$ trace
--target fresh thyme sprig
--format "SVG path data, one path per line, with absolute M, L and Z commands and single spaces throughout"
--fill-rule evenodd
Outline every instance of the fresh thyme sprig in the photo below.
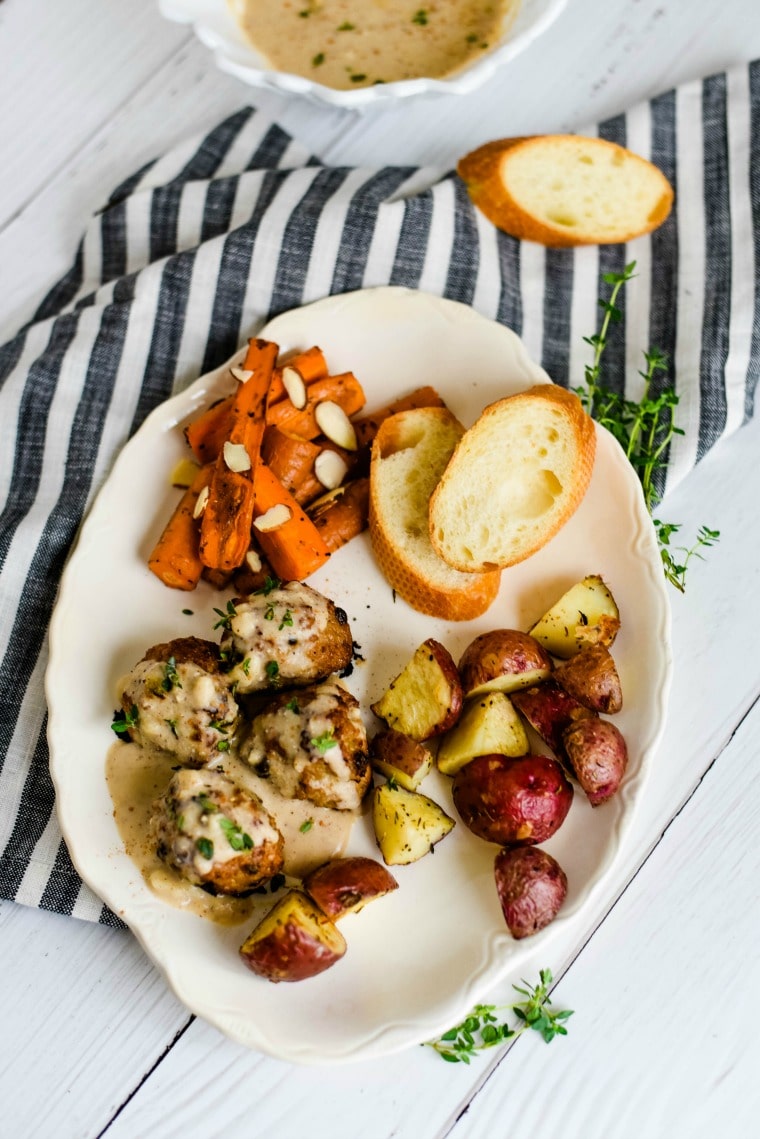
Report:
M 661 498 L 657 484 L 657 472 L 664 467 L 667 450 L 674 436 L 684 434 L 675 421 L 675 410 L 680 398 L 671 387 L 665 387 L 656 396 L 651 393 L 657 372 L 667 370 L 668 360 L 656 347 L 644 352 L 645 370 L 638 372 L 644 382 L 642 396 L 637 402 L 603 385 L 601 378 L 601 362 L 612 324 L 619 322 L 623 315 L 616 302 L 621 289 L 634 275 L 636 263 L 631 261 L 621 273 L 606 273 L 602 280 L 611 287 L 610 300 L 599 299 L 604 316 L 599 333 L 583 339 L 594 349 L 593 362 L 585 367 L 585 384 L 575 389 L 586 411 L 613 435 L 624 451 L 640 480 L 647 509 L 652 515 Z M 661 521 L 652 517 L 666 579 L 683 593 L 688 563 L 695 557 L 702 558 L 701 551 L 714 545 L 719 540 L 719 531 L 702 526 L 692 547 L 672 547 L 669 539 L 680 530 L 680 525 Z
M 525 980 L 521 986 L 513 985 L 514 989 L 525 999 L 503 1006 L 477 1004 L 465 1020 L 445 1033 L 438 1039 L 426 1043 L 447 1062 L 469 1064 L 478 1053 L 497 1046 L 531 1029 L 539 1032 L 548 1044 L 558 1035 L 568 1035 L 564 1022 L 573 1014 L 572 1010 L 553 1011 L 549 1007 L 551 1003 L 548 991 L 553 979 L 550 969 L 541 969 L 539 983 L 531 988 Z M 512 1011 L 521 1023 L 513 1029 L 496 1015 L 505 1010 Z

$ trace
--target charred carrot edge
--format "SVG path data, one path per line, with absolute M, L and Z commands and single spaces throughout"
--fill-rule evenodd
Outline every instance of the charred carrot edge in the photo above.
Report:
M 235 393 L 215 402 L 185 427 L 184 432 L 187 442 L 198 460 L 202 463 L 212 462 L 216 459 L 225 441 L 230 437 L 230 419 Z M 294 367 L 307 385 L 317 379 L 327 375 L 327 365 L 323 354 L 317 346 L 286 359 L 283 366 Z M 282 368 L 274 368 L 268 399 L 270 406 L 288 397 L 282 381 Z M 248 357 L 240 367 L 248 370 Z
M 262 340 L 250 340 L 244 366 L 254 374 L 236 390 L 232 406 L 229 441 L 246 448 L 251 466 L 247 472 L 235 472 L 228 468 L 222 451 L 217 458 L 209 487 L 209 499 L 201 519 L 200 556 L 204 565 L 213 570 L 231 572 L 241 564 L 248 549 L 254 508 L 254 484 L 265 423 L 267 399 L 278 351 L 277 344 Z
M 369 479 L 365 477 L 356 479 L 325 495 L 312 504 L 308 511 L 311 518 L 330 552 L 334 552 L 362 532 L 368 526 L 369 494 Z
M 299 410 L 288 400 L 283 400 L 270 407 L 268 414 L 268 422 L 274 424 L 284 430 L 307 439 L 313 439 L 321 433 L 315 418 L 315 411 L 318 403 L 331 401 L 340 405 L 347 416 L 352 416 L 365 405 L 365 394 L 359 382 L 351 372 L 338 375 L 328 376 L 312 381 L 307 388 L 307 405 Z
M 315 525 L 267 466 L 261 463 L 257 471 L 255 486 L 255 517 L 259 517 L 275 506 L 284 505 L 290 510 L 290 518 L 276 529 L 266 532 L 255 529 L 256 539 L 277 577 L 285 581 L 306 579 L 330 558 L 330 552 Z
M 199 553 L 199 526 L 193 515 L 199 493 L 211 481 L 212 467 L 209 465 L 201 468 L 191 486 L 186 490 L 154 548 L 148 562 L 149 569 L 166 585 L 172 588 L 188 591 L 195 589 L 204 569 Z
M 423 386 L 396 400 L 375 412 L 354 421 L 354 426 L 357 436 L 359 447 L 366 447 L 372 442 L 382 422 L 391 415 L 402 411 L 427 407 L 446 407 L 445 403 L 436 390 L 431 386 Z

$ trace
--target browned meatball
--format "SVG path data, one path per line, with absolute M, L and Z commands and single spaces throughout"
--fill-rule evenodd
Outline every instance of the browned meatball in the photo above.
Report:
M 371 773 L 367 757 L 368 745 L 358 701 L 334 678 L 328 681 L 293 692 L 279 694 L 253 722 L 250 736 L 241 749 L 242 757 L 268 777 L 280 793 L 289 798 L 308 799 L 316 805 L 340 809 L 353 809 L 358 807 L 370 783 Z
M 129 735 L 135 743 L 156 747 L 175 756 L 187 765 L 199 767 L 228 750 L 238 725 L 239 710 L 221 666 L 218 648 L 212 643 L 192 636 L 153 646 L 121 682 L 121 704 L 127 718 Z
M 229 679 L 242 694 L 279 686 L 305 685 L 346 669 L 352 660 L 353 642 L 346 614 L 316 590 L 300 582 L 291 582 L 233 601 L 224 619 L 226 626 L 220 647 L 231 665 Z
M 157 801 L 152 822 L 158 856 L 189 881 L 214 893 L 240 895 L 249 892 L 281 871 L 283 863 L 283 840 L 274 820 L 265 809 L 258 797 L 237 785 L 220 771 L 183 769 L 175 773 L 163 797 Z

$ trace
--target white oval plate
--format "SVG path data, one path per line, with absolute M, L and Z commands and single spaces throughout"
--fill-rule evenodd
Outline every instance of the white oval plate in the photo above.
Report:
M 104 775 L 115 682 L 152 644 L 192 633 L 210 638 L 220 595 L 204 585 L 191 595 L 167 590 L 146 568 L 146 557 L 179 495 L 168 486 L 168 474 L 185 451 L 180 425 L 233 383 L 225 365 L 155 410 L 121 453 L 85 524 L 63 579 L 51 630 L 51 653 L 47 679 L 51 765 L 61 826 L 75 865 L 86 882 L 131 928 L 184 1004 L 238 1042 L 298 1063 L 332 1063 L 386 1054 L 429 1039 L 450 1027 L 507 971 L 514 971 L 561 928 L 573 922 L 581 933 L 585 908 L 608 872 L 644 787 L 646 770 L 663 727 L 670 673 L 669 611 L 656 543 L 637 480 L 617 444 L 600 428 L 594 474 L 583 504 L 564 529 L 538 555 L 504 573 L 500 595 L 486 616 L 462 625 L 425 618 L 396 599 L 373 563 L 366 534 L 342 549 L 311 581 L 348 611 L 365 660 L 347 683 L 366 706 L 380 695 L 420 642 L 432 635 L 448 646 L 456 659 L 475 634 L 494 627 L 526 628 L 570 585 L 590 572 L 602 574 L 619 602 L 623 627 L 614 648 L 627 704 L 616 720 L 628 740 L 631 766 L 617 799 L 593 812 L 579 792 L 560 832 L 547 845 L 570 879 L 567 901 L 555 923 L 531 939 L 516 943 L 505 928 L 491 875 L 495 847 L 473 837 L 460 822 L 435 852 L 412 866 L 394 869 L 401 889 L 343 921 L 349 952 L 333 969 L 305 983 L 272 985 L 250 974 L 239 961 L 236 952 L 249 926 L 225 929 L 163 904 L 149 889 L 122 848 Z M 367 390 L 367 411 L 423 383 L 432 383 L 467 426 L 490 401 L 546 379 L 514 334 L 462 305 L 402 289 L 384 288 L 330 298 L 275 318 L 261 333 L 286 350 L 320 344 L 334 373 L 352 369 Z M 356 825 L 350 852 L 377 854 L 368 818 Z M 449 781 L 434 772 L 422 789 L 452 812 Z
M 336 90 L 299 75 L 273 70 L 247 39 L 235 18 L 228 0 L 159 0 L 160 13 L 167 19 L 191 25 L 198 39 L 213 52 L 215 62 L 220 68 L 250 85 L 306 98 L 314 102 L 360 111 L 401 98 L 468 93 L 485 83 L 496 71 L 523 51 L 552 24 L 566 5 L 567 0 L 523 0 L 514 21 L 510 23 L 500 44 L 454 75 L 443 79 L 418 78 L 350 90 Z

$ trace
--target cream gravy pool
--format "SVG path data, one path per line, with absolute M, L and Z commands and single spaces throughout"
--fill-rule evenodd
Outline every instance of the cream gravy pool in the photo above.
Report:
M 153 892 L 167 903 L 225 925 L 234 925 L 246 920 L 256 907 L 256 895 L 246 898 L 215 896 L 188 882 L 159 859 L 151 828 L 154 801 L 164 793 L 177 766 L 177 758 L 161 751 L 117 741 L 109 750 L 106 765 L 107 783 L 114 807 L 114 818 L 128 854 Z M 287 800 L 240 759 L 229 753 L 216 766 L 237 783 L 257 795 L 276 820 L 284 840 L 285 860 L 284 873 L 298 879 L 317 866 L 344 851 L 359 811 L 342 811 L 318 807 L 306 800 Z
M 250 42 L 275 70 L 301 75 L 334 89 L 350 89 L 423 76 L 440 78 L 456 72 L 496 45 L 517 11 L 519 0 L 374 0 L 229 0 L 232 11 Z

